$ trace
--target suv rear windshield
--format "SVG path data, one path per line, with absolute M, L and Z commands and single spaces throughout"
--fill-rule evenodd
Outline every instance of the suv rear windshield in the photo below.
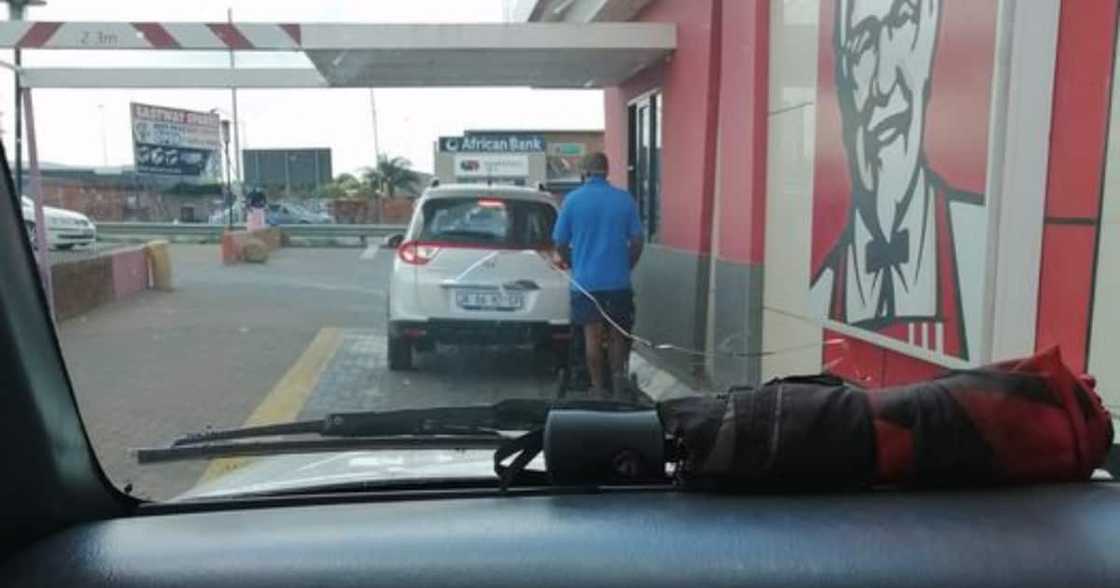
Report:
M 545 203 L 489 197 L 472 198 L 446 198 L 429 200 L 422 208 L 422 224 L 418 240 L 473 245 L 519 248 L 538 248 L 548 246 L 551 241 L 551 233 L 556 217 L 555 208 Z

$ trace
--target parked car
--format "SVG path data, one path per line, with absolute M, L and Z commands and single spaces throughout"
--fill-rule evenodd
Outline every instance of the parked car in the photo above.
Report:
M 43 212 L 49 249 L 69 249 L 75 246 L 85 246 L 92 245 L 96 239 L 96 226 L 86 215 L 77 212 L 49 206 L 43 206 Z M 26 230 L 33 246 L 37 246 L 36 220 L 33 201 L 24 195 L 21 199 L 22 213 Z
M 410 369 L 414 350 L 430 350 L 437 344 L 534 344 L 553 347 L 561 354 L 569 336 L 569 289 L 567 277 L 551 267 L 550 252 L 551 232 L 557 216 L 557 207 L 548 192 L 510 186 L 450 185 L 429 188 L 417 203 L 408 231 L 400 238 L 390 280 L 388 353 L 390 370 Z
M 266 222 L 270 225 L 299 224 L 328 224 L 333 222 L 332 218 L 325 213 L 313 212 L 302 206 L 292 203 L 279 202 L 267 204 L 266 215 Z

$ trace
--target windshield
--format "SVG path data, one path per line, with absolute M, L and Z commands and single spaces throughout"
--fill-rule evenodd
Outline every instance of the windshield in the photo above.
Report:
M 423 241 L 439 241 L 463 245 L 494 246 L 517 248 L 548 247 L 556 214 L 555 207 L 551 203 L 527 202 L 490 197 L 476 198 L 456 198 L 434 199 L 424 203 L 419 214 L 420 227 L 417 237 Z
M 994 2 L 799 0 L 712 3 L 711 11 L 683 1 L 490 0 L 329 3 L 236 0 L 188 9 L 171 1 L 123 1 L 110 14 L 81 0 L 54 0 L 25 9 L 26 31 L 0 37 L 0 51 L 21 45 L 23 98 L 1 83 L 2 137 L 21 193 L 24 228 L 47 295 L 74 393 L 98 459 L 114 484 L 150 500 L 307 487 L 339 481 L 495 479 L 489 448 L 367 447 L 139 464 L 133 449 L 167 446 L 187 434 L 324 418 L 335 413 L 491 405 L 505 400 L 604 400 L 644 404 L 758 385 L 777 377 L 826 372 L 874 391 L 1057 346 L 1073 372 L 1095 374 L 1106 403 L 1120 405 L 1120 373 L 1110 335 L 1120 322 L 1108 301 L 1120 297 L 1117 160 L 1114 19 L 1089 34 L 1059 20 L 1037 28 L 1092 44 L 1041 43 L 1022 58 L 996 39 L 1016 21 Z

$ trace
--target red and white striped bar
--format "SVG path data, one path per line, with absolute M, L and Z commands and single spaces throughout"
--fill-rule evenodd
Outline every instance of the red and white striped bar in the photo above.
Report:
M 5 22 L 0 25 L 0 47 L 30 49 L 152 49 L 294 51 L 301 49 L 301 25 L 284 23 L 259 24 L 255 23 L 231 23 L 79 22 L 64 23 L 56 22 Z

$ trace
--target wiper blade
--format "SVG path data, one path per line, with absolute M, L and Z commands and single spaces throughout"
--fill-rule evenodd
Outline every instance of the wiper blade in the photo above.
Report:
M 492 405 L 334 413 L 319 419 L 190 434 L 173 441 L 169 447 L 139 449 L 134 452 L 140 464 L 178 460 L 205 459 L 216 457 L 338 451 L 356 449 L 461 449 L 496 448 L 509 439 L 499 431 L 524 431 L 542 427 L 552 409 L 579 409 L 601 411 L 623 411 L 648 410 L 650 405 L 618 402 L 535 399 L 509 399 Z M 286 436 L 314 435 L 318 438 L 301 440 L 273 439 L 251 442 L 243 440 Z
M 134 450 L 138 463 L 144 464 L 232 457 L 264 456 L 361 450 L 399 450 L 422 449 L 462 450 L 479 449 L 495 449 L 507 442 L 508 438 L 498 434 L 485 435 L 379 436 L 307 439 L 282 439 L 261 441 L 219 442 L 174 445 L 163 448 L 145 448 Z

